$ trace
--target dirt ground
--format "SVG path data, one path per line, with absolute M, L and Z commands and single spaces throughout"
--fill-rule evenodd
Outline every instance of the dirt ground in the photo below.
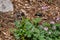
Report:
M 0 40 L 15 40 L 15 39 L 12 34 L 11 35 L 10 29 L 15 27 L 14 21 L 16 20 L 20 20 L 22 16 L 24 16 L 31 19 L 37 17 L 38 16 L 44 19 L 42 20 L 45 21 L 51 22 L 49 21 L 59 22 L 60 24 L 60 0 L 49 0 L 51 1 L 47 0 L 11 0 L 14 6 L 14 10 L 15 11 L 11 12 L 0 14 Z M 35 15 L 38 14 L 39 13 L 39 15 Z

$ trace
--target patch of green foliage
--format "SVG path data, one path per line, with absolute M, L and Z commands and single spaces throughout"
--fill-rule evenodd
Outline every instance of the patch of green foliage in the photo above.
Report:
M 45 31 L 41 26 L 41 25 L 37 24 L 41 21 L 41 18 L 36 18 L 31 20 L 26 18 L 27 19 L 24 18 L 20 21 L 17 20 L 15 21 L 16 29 L 13 30 L 13 33 L 16 39 L 17 40 L 60 40 L 60 30 L 56 29 L 57 30 L 48 29 L 48 31 Z M 47 23 L 43 23 L 42 26 L 44 27 L 44 26 L 47 27 L 45 26 L 50 27 L 51 25 L 52 24 L 50 24 L 46 22 Z M 60 27 L 60 24 L 53 24 L 53 26 L 56 26 L 56 28 L 59 27 Z M 52 27 L 51 26 L 51 28 L 52 28 Z M 60 28 L 59 28 L 59 29 L 60 29 Z
M 44 22 L 43 25 L 44 26 L 50 27 L 51 26 L 48 22 Z

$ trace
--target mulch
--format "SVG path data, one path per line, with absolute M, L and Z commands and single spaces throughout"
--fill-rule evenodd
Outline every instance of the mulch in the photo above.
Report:
M 14 20 L 15 21 L 16 20 L 20 20 L 22 16 L 25 16 L 27 18 L 34 19 L 32 18 L 39 17 L 43 19 L 43 21 L 47 21 L 45 22 L 49 21 L 48 22 L 52 21 L 60 23 L 60 19 L 58 20 L 57 20 L 60 16 L 60 1 L 58 0 L 50 1 L 46 0 L 48 1 L 44 0 L 11 0 L 13 4 L 14 7 L 14 11 L 13 12 L 1 13 L 0 16 L 0 40 L 15 40 L 15 37 L 14 39 L 13 34 L 12 36 L 9 30 L 9 29 L 14 28 L 15 28 Z

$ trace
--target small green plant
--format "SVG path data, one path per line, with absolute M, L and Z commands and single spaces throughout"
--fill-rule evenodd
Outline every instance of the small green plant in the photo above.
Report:
M 58 29 L 54 30 L 52 30 L 52 26 L 49 30 L 49 28 L 48 29 L 47 31 L 44 30 L 44 26 L 47 27 L 49 27 L 52 25 L 48 23 L 47 22 L 42 24 L 43 28 L 41 27 L 42 26 L 37 23 L 41 21 L 41 18 L 35 18 L 31 20 L 26 18 L 27 19 L 24 18 L 20 21 L 17 20 L 15 21 L 16 29 L 13 30 L 13 33 L 16 39 L 17 40 L 60 40 L 60 31 Z M 56 27 L 60 26 L 60 24 L 53 24 L 53 26 L 57 26 Z
M 40 18 L 36 18 L 31 21 L 28 19 L 23 18 L 23 20 L 19 21 L 15 21 L 15 26 L 16 24 L 17 29 L 14 29 L 14 35 L 16 39 L 27 40 L 31 40 L 36 39 L 37 40 L 38 36 L 39 38 L 40 33 L 39 29 L 35 26 L 39 26 L 36 24 L 42 20 Z

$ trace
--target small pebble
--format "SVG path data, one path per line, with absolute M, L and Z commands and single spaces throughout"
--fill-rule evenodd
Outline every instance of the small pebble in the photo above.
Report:
M 42 9 L 45 10 L 49 8 L 51 6 L 43 6 Z
M 54 21 L 50 21 L 50 24 L 55 24 L 55 22 Z
M 60 20 L 60 18 L 58 16 L 56 20 Z
M 51 34 L 51 32 L 47 32 L 50 34 Z
M 47 31 L 48 31 L 48 27 L 44 27 L 44 30 Z
M 6 12 L 13 11 L 13 5 L 11 1 L 12 0 L 0 0 L 0 12 Z

